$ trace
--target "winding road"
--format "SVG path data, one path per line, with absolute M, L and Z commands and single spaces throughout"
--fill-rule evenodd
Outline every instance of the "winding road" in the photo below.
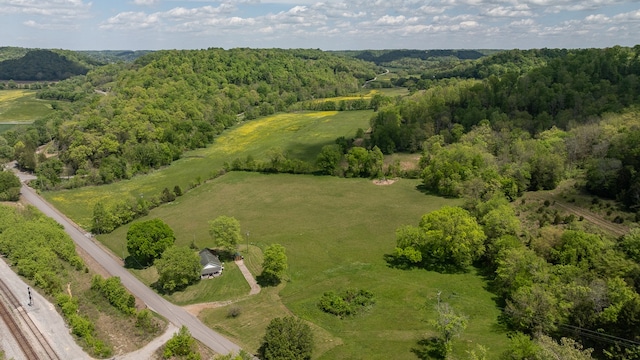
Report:
M 172 304 L 160 296 L 141 282 L 119 264 L 117 260 L 104 249 L 88 234 L 84 232 L 70 220 L 60 213 L 56 209 L 35 193 L 33 189 L 23 184 L 21 190 L 24 200 L 36 207 L 46 215 L 60 223 L 76 244 L 90 255 L 112 275 L 120 277 L 122 284 L 133 294 L 140 299 L 152 310 L 156 312 L 178 327 L 185 325 L 190 331 L 192 336 L 217 353 L 222 354 L 236 353 L 240 352 L 240 347 L 205 325 L 198 319 L 184 309 Z

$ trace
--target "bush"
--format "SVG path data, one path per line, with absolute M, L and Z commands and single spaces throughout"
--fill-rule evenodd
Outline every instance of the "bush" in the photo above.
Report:
M 136 321 L 135 326 L 141 329 L 147 333 L 155 333 L 159 330 L 159 326 L 154 322 L 153 315 L 148 309 L 143 309 L 136 314 Z
M 241 313 L 241 308 L 237 306 L 234 306 L 230 308 L 228 312 L 227 317 L 231 318 L 235 318 L 239 316 Z
M 111 277 L 105 280 L 99 275 L 94 275 L 92 279 L 91 288 L 97 291 L 101 294 L 108 300 L 110 304 L 123 313 L 131 315 L 135 314 L 135 299 L 121 283 L 119 277 Z
M 192 360 L 200 359 L 200 355 L 196 351 L 196 347 L 197 345 L 186 326 L 183 325 L 179 331 L 171 339 L 167 341 L 163 353 L 163 357 L 166 359 L 171 358 L 175 356 L 185 356 L 189 359 L 194 359 Z
M 343 317 L 357 314 L 369 308 L 375 304 L 373 293 L 365 290 L 360 290 L 350 289 L 339 295 L 331 291 L 324 294 L 318 303 L 318 307 L 323 311 L 340 317 Z

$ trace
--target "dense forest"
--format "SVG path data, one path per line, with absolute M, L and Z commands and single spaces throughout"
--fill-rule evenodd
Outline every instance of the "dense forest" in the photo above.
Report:
M 371 63 L 333 55 L 317 50 L 293 50 L 210 49 L 195 51 L 161 51 L 148 54 L 129 64 L 113 64 L 101 67 L 83 76 L 61 82 L 52 88 L 43 89 L 38 96 L 44 99 L 63 99 L 76 101 L 47 120 L 36 124 L 30 135 L 24 136 L 15 148 L 21 166 L 27 169 L 36 169 L 37 162 L 33 154 L 35 147 L 55 137 L 59 153 L 59 161 L 70 170 L 70 174 L 87 175 L 76 179 L 88 183 L 107 183 L 168 164 L 180 157 L 183 151 L 206 146 L 224 129 L 238 122 L 286 110 L 290 105 L 306 100 L 344 95 L 357 92 L 365 81 L 374 77 L 378 68 Z M 51 184 L 59 183 L 59 179 L 52 175 Z M 100 95 L 93 89 L 103 89 Z
M 443 58 L 450 57 L 462 60 L 475 60 L 484 56 L 484 54 L 475 50 L 389 50 L 368 50 L 366 51 L 358 52 L 351 55 L 356 58 L 367 61 L 373 62 L 379 65 L 384 65 L 398 60 L 409 59 L 414 59 L 427 60 L 435 58 Z
M 0 79 L 20 81 L 54 81 L 66 79 L 76 75 L 82 75 L 87 73 L 89 69 L 100 64 L 92 59 L 73 52 L 60 50 L 56 52 L 49 50 L 29 50 L 22 57 L 9 59 L 0 62 Z
M 78 52 L 105 64 L 111 63 L 124 62 L 132 62 L 138 58 L 149 53 L 154 51 L 146 50 L 90 50 L 86 50 L 82 51 L 78 51 Z

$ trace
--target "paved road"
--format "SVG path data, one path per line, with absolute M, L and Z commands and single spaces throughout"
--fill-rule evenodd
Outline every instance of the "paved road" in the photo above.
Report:
M 49 204 L 36 194 L 34 190 L 23 184 L 21 191 L 25 200 L 35 206 L 46 215 L 52 218 L 61 224 L 77 245 L 83 249 L 107 270 L 111 275 L 120 277 L 122 283 L 130 292 L 143 301 L 149 308 L 163 316 L 176 326 L 187 325 L 193 337 L 200 341 L 214 351 L 221 354 L 236 353 L 240 351 L 240 347 L 222 336 L 205 325 L 185 310 L 168 302 L 136 278 L 119 264 L 115 258 L 102 248 L 89 236 L 78 228 L 68 219 L 58 212 Z

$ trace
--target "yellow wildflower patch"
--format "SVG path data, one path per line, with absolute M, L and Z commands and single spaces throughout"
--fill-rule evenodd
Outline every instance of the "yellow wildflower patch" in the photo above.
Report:
M 0 91 L 0 102 L 9 101 L 28 96 L 32 95 L 34 93 L 33 91 L 20 89 L 21 90 L 4 90 Z

